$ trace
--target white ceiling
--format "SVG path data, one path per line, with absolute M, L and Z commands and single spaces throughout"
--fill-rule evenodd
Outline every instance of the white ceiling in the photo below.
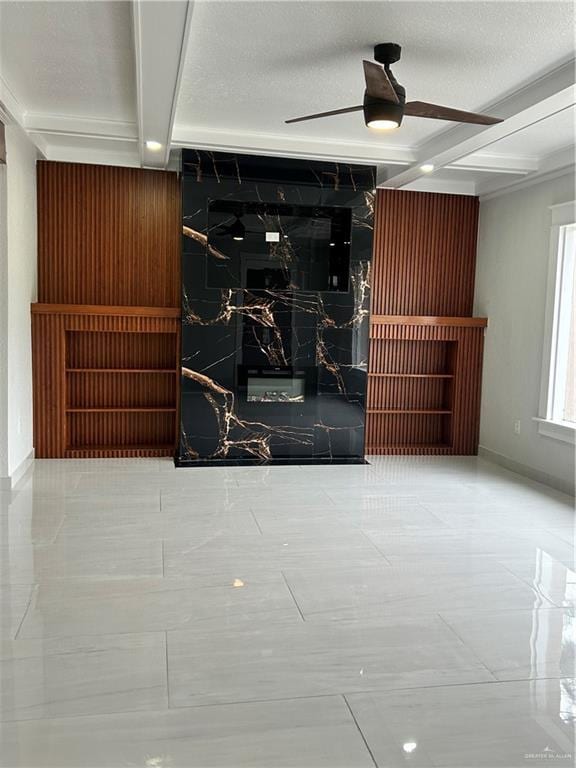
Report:
M 239 151 L 376 162 L 380 178 L 385 184 L 479 194 L 573 164 L 574 110 L 568 62 L 574 58 L 574 8 L 571 2 L 434 1 L 253 0 L 179 0 L 159 3 L 154 0 L 68 2 L 4 0 L 0 2 L 0 108 L 22 124 L 46 156 L 53 159 L 163 167 L 169 148 L 155 156 L 145 152 L 144 140 L 157 137 L 167 145 L 235 149 Z M 402 44 L 402 60 L 392 68 L 398 80 L 407 88 L 409 100 L 424 100 L 475 111 L 491 109 L 506 122 L 487 129 L 407 117 L 399 130 L 384 135 L 366 129 L 360 113 L 293 125 L 283 123 L 289 117 L 361 103 L 363 93 L 362 58 L 372 58 L 373 45 L 387 40 Z M 424 179 L 418 169 L 424 159 L 445 167 Z
M 2 22 L 0 36 L 0 49 L 2 53 L 2 74 L 27 110 L 67 116 L 97 117 L 101 119 L 127 121 L 135 121 L 135 85 L 130 3 L 124 2 L 54 2 L 45 0 L 38 2 L 2 2 Z

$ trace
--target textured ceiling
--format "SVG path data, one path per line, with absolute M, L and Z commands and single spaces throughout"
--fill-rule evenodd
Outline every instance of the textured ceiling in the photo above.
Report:
M 393 68 L 397 78 L 407 89 L 409 98 L 476 110 L 520 87 L 535 76 L 566 60 L 573 51 L 573 5 L 565 2 L 276 2 L 269 0 L 262 2 L 196 2 L 175 124 L 207 129 L 262 133 L 339 141 L 358 141 L 411 147 L 446 127 L 445 122 L 407 118 L 401 129 L 385 136 L 368 131 L 358 113 L 285 127 L 285 118 L 361 103 L 363 92 L 362 57 L 371 58 L 374 43 L 394 40 L 403 46 L 402 60 Z
M 437 180 L 442 192 L 461 183 L 461 193 L 478 192 L 501 177 L 549 173 L 571 162 L 568 152 L 554 152 L 574 143 L 574 107 L 559 111 L 570 104 L 565 75 L 549 78 L 532 92 L 532 102 L 516 92 L 574 57 L 574 3 L 566 1 L 420 0 L 202 0 L 156 3 L 149 0 L 0 0 L 0 107 L 22 124 L 49 159 L 134 165 L 147 164 L 140 150 L 142 139 L 164 135 L 163 142 L 178 146 L 234 147 L 240 151 L 374 161 L 387 181 L 430 151 L 421 144 L 451 127 L 450 123 L 406 117 L 399 130 L 384 134 L 366 129 L 361 113 L 286 126 L 287 118 L 361 103 L 364 89 L 362 58 L 372 58 L 374 44 L 388 41 L 402 44 L 402 58 L 393 71 L 408 92 L 408 100 L 425 100 L 463 109 L 488 111 L 490 104 L 513 94 L 511 115 L 524 111 L 517 130 L 507 121 L 499 141 L 478 135 L 489 128 L 470 127 L 481 150 L 467 155 L 459 166 L 437 171 L 422 182 L 429 186 Z M 456 129 L 439 140 L 454 141 L 454 151 L 465 135 Z M 556 83 L 562 103 L 545 99 Z M 172 94 L 177 102 L 172 134 Z M 188 44 L 182 46 L 186 28 L 189 32 Z
M 28 111 L 116 120 L 134 120 L 136 103 L 130 2 L 6 2 L 1 0 L 0 43 L 2 74 Z

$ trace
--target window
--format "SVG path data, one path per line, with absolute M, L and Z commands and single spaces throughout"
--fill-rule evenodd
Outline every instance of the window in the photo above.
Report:
M 576 349 L 576 204 L 572 202 L 551 207 L 552 222 L 546 322 L 541 398 L 540 403 L 539 430 L 541 434 L 574 443 L 574 435 L 576 427 Z

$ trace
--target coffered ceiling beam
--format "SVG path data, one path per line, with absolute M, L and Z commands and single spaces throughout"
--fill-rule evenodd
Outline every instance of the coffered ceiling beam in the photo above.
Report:
M 171 0 L 167 2 L 160 0 L 133 0 L 133 28 L 136 74 L 138 139 L 142 167 L 165 168 L 168 163 L 173 125 L 193 6 L 192 0 Z M 156 142 L 159 146 L 155 150 L 146 142 Z
M 483 111 L 504 118 L 504 122 L 482 129 L 476 126 L 460 125 L 439 134 L 425 142 L 416 149 L 417 158 L 411 166 L 396 173 L 388 174 L 388 178 L 382 181 L 382 186 L 400 189 L 422 177 L 421 164 L 432 164 L 436 169 L 451 165 L 500 141 L 564 110 L 572 108 L 576 102 L 574 85 L 575 81 L 575 60 L 573 59 L 552 72 L 542 77 L 508 97 L 483 109 Z
M 414 161 L 415 157 L 411 149 L 399 146 L 383 146 L 373 142 L 335 141 L 328 142 L 324 139 L 304 137 L 288 136 L 280 134 L 219 130 L 208 130 L 176 125 L 173 132 L 173 147 L 189 147 L 211 151 L 223 151 L 326 160 L 336 160 L 340 162 L 398 165 L 404 167 Z

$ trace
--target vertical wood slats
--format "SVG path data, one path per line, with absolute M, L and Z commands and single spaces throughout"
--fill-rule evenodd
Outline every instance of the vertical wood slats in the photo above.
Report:
M 177 173 L 127 168 L 41 161 L 37 167 L 38 229 L 38 301 L 47 303 L 172 307 L 180 307 L 180 184 Z
M 472 315 L 479 201 L 474 197 L 383 189 L 378 191 L 375 215 L 373 266 L 372 313 L 376 315 L 430 315 L 468 316 Z
M 177 400 L 180 322 L 174 310 L 155 309 L 156 316 L 150 315 L 150 308 L 143 308 L 140 316 L 137 307 L 127 315 L 83 314 L 82 307 L 69 306 L 51 311 L 50 305 L 32 305 L 35 454 L 39 458 L 148 456 L 173 455 L 177 432 L 176 404 Z M 170 408 L 164 412 L 73 412 L 70 408 Z M 69 368 L 119 368 L 117 372 L 78 372 Z M 125 373 L 126 369 L 139 367 L 157 370 Z M 158 369 L 171 369 L 170 373 L 158 372 Z
M 146 332 L 146 334 L 113 331 L 109 332 L 93 331 L 69 331 L 67 337 L 67 368 L 103 368 L 138 369 L 155 368 L 162 369 L 174 367 L 173 341 L 171 334 Z
M 417 455 L 476 454 L 478 444 L 481 370 L 484 328 L 445 324 L 452 318 L 472 316 L 478 211 L 478 198 L 393 190 L 379 190 L 377 195 L 372 272 L 372 314 L 366 430 L 366 452 L 373 454 Z M 446 413 L 381 413 L 386 410 L 409 410 L 450 411 Z M 380 321 L 378 316 L 398 316 L 398 324 Z

